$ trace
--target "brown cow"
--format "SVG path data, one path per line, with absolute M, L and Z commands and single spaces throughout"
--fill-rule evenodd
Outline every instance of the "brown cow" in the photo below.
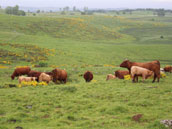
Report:
M 128 60 L 123 61 L 120 65 L 120 67 L 123 67 L 128 69 L 130 74 L 131 72 L 131 67 L 133 66 L 137 66 L 145 68 L 154 72 L 154 78 L 152 82 L 156 82 L 155 81 L 157 77 L 157 82 L 159 82 L 160 78 L 160 62 L 158 60 L 150 62 L 142 63 L 136 62 L 132 62 Z
M 171 74 L 172 70 L 172 66 L 168 66 L 164 67 L 164 69 L 165 72 L 170 72 Z
M 30 67 L 19 67 L 21 68 L 16 68 L 11 76 L 11 79 L 14 80 L 16 76 L 17 77 L 23 75 L 29 75 L 27 74 L 31 71 Z
M 153 71 L 148 70 L 148 69 L 137 66 L 132 66 L 131 69 L 131 73 L 132 81 L 135 82 L 135 78 L 137 78 L 137 83 L 138 81 L 138 76 L 142 76 L 142 80 L 144 83 L 144 80 L 153 75 Z
M 38 82 L 39 80 L 39 75 L 40 77 L 41 73 L 44 73 L 42 72 L 31 70 L 28 74 L 29 77 L 36 77 L 36 81 Z M 53 73 L 52 72 L 43 72 L 45 73 L 51 76 L 53 76 Z
M 55 70 L 52 70 L 53 78 L 53 82 L 57 83 L 57 80 L 61 82 L 62 82 L 66 83 L 67 79 L 67 74 L 66 70 L 57 69 L 53 69 Z
M 111 74 L 108 74 L 106 80 L 107 81 L 112 79 L 116 79 L 116 76 Z
M 93 78 L 93 75 L 91 71 L 86 71 L 83 76 L 86 82 L 90 82 Z
M 39 80 L 39 76 L 40 76 L 42 72 L 31 70 L 28 74 L 29 77 L 36 77 L 36 81 L 38 82 Z
M 119 70 L 115 71 L 115 76 L 120 79 L 124 79 L 124 77 L 125 75 L 129 75 L 129 71 L 125 70 Z

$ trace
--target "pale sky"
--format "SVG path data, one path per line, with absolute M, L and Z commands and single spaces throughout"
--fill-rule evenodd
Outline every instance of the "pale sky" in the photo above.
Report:
M 0 6 L 11 6 L 18 5 L 22 7 L 63 7 L 67 6 L 71 7 L 76 6 L 77 8 L 81 8 L 87 6 L 85 7 L 92 8 L 161 8 L 172 9 L 172 0 L 0 0 Z

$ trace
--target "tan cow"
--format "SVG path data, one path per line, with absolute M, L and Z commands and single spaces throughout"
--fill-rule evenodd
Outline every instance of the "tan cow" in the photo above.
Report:
M 39 82 L 43 81 L 47 83 L 48 83 L 52 80 L 52 76 L 49 75 L 45 73 L 41 73 L 39 77 Z
M 31 77 L 19 76 L 18 80 L 21 85 L 22 80 L 23 81 L 28 82 L 35 81 L 36 79 L 36 77 Z
M 116 79 L 116 76 L 111 74 L 108 74 L 106 80 L 107 81 L 112 79 Z
M 145 82 L 143 81 L 154 74 L 154 72 L 149 70 L 148 69 L 137 66 L 132 66 L 131 69 L 131 73 L 132 81 L 135 82 L 135 78 L 137 77 L 137 82 L 138 80 L 138 76 L 142 76 L 142 81 Z

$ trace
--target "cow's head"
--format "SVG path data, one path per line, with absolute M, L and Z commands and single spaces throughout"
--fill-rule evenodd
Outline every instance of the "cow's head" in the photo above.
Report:
M 11 79 L 14 80 L 15 76 L 11 75 Z
M 129 68 L 130 68 L 130 61 L 128 60 L 124 60 L 120 65 L 120 67 Z
M 147 76 L 146 74 L 146 79 L 150 77 L 153 77 L 154 76 L 154 72 L 152 71 L 148 71 Z

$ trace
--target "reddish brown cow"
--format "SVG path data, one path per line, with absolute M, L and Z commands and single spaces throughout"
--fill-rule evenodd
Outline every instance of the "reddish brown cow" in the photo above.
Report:
M 40 77 L 41 73 L 44 73 L 42 72 L 31 70 L 28 74 L 29 77 L 36 77 L 36 81 L 38 82 L 39 80 L 39 75 Z M 45 72 L 47 74 L 51 76 L 54 74 L 51 72 Z
M 129 71 L 124 70 L 126 71 L 122 70 L 119 70 L 115 71 L 115 76 L 120 79 L 124 79 L 124 76 L 129 74 Z
M 160 62 L 157 60 L 150 62 L 143 63 L 137 62 L 132 62 L 128 60 L 123 61 L 120 65 L 120 67 L 123 67 L 128 69 L 130 74 L 131 72 L 131 67 L 133 66 L 137 66 L 145 68 L 154 72 L 154 78 L 152 82 L 156 82 L 155 81 L 157 77 L 157 82 L 159 82 L 160 78 Z
M 164 69 L 165 72 L 170 72 L 171 74 L 172 70 L 172 66 L 168 66 L 164 67 Z
M 90 82 L 93 78 L 93 75 L 91 71 L 86 71 L 83 76 L 86 82 Z
M 66 70 L 57 69 L 53 69 L 55 70 L 52 70 L 53 78 L 53 82 L 57 83 L 57 80 L 61 82 L 62 82 L 66 83 L 67 79 L 67 74 Z
M 30 67 L 19 67 L 21 68 L 16 68 L 11 76 L 11 79 L 14 80 L 16 76 L 17 77 L 23 75 L 29 75 L 27 74 L 31 71 Z

